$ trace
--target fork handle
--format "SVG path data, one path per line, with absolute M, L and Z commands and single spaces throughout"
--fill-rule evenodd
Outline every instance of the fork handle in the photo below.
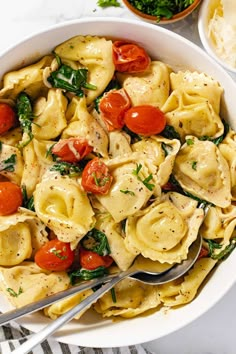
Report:
M 25 354 L 29 353 L 32 349 L 46 339 L 61 327 L 75 317 L 75 315 L 87 309 L 94 303 L 104 294 L 115 286 L 119 282 L 124 278 L 134 274 L 136 272 L 128 270 L 120 273 L 119 275 L 115 276 L 112 280 L 108 282 L 95 292 L 80 303 L 45 327 L 39 332 L 33 335 L 25 342 L 18 348 L 11 353 L 14 354 Z

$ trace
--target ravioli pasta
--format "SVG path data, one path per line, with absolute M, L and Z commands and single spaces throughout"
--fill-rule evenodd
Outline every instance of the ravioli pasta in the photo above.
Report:
M 135 260 L 150 262 L 163 266 L 182 262 L 188 257 L 189 249 L 200 233 L 203 239 L 203 248 L 200 256 L 193 267 L 181 278 L 162 285 L 148 285 L 131 278 L 123 280 L 91 306 L 102 317 L 118 317 L 131 318 L 151 310 L 159 311 L 165 307 L 176 307 L 193 301 L 211 275 L 212 269 L 232 251 L 236 244 L 236 179 L 235 175 L 236 155 L 236 134 L 221 115 L 221 102 L 223 89 L 217 81 L 205 73 L 186 70 L 175 72 L 165 63 L 156 58 L 141 72 L 118 71 L 113 55 L 114 41 L 103 37 L 78 35 L 58 45 L 54 50 L 30 65 L 10 71 L 3 76 L 0 92 L 0 102 L 10 105 L 16 113 L 16 124 L 0 136 L 0 184 L 7 181 L 18 185 L 22 190 L 22 205 L 14 212 L 0 216 L 0 289 L 14 307 L 20 307 L 73 286 L 73 282 L 89 279 L 95 276 L 127 270 Z M 149 133 L 140 134 L 123 124 L 122 103 L 118 103 L 115 114 L 110 104 L 109 128 L 101 111 L 102 99 L 119 90 L 126 93 L 128 109 L 148 105 L 154 106 L 165 114 L 166 126 L 157 134 Z M 62 271 L 41 268 L 37 262 L 37 254 L 54 238 L 69 246 L 74 256 L 74 262 Z M 43 310 L 44 315 L 55 319 L 92 294 L 93 290 L 87 290 L 55 303 Z M 81 259 L 82 252 L 96 253 L 103 265 L 98 267 L 87 268 Z M 20 94 L 31 103 L 25 111 L 19 110 L 19 98 Z M 51 253 L 62 263 L 67 258 L 55 249 L 50 249 Z M 89 170 L 93 162 L 106 168 L 103 170 Z M 208 206 L 209 211 L 205 219 L 202 206 Z M 93 189 L 88 189 L 87 181 L 93 182 Z M 114 128 L 115 119 L 120 123 L 119 128 Z M 112 261 L 107 265 L 104 259 Z M 104 189 L 109 181 L 108 190 Z

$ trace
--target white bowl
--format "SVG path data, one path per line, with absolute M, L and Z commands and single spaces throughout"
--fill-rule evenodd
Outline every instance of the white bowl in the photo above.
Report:
M 211 58 L 201 49 L 186 39 L 166 29 L 146 23 L 134 20 L 127 20 L 115 18 L 89 18 L 60 24 L 28 38 L 1 55 L 0 60 L 0 76 L 11 69 L 27 63 L 49 52 L 58 44 L 71 37 L 79 34 L 83 35 L 88 34 L 123 38 L 139 42 L 150 53 L 153 58 L 158 59 L 170 64 L 175 69 L 194 69 L 209 74 L 219 81 L 224 89 L 222 108 L 222 116 L 227 119 L 234 129 L 236 129 L 235 113 L 236 109 L 236 101 L 232 93 L 236 91 L 236 84 L 226 71 Z M 185 326 L 196 319 L 208 310 L 221 299 L 236 281 L 236 252 L 235 252 L 215 270 L 198 295 L 192 302 L 187 305 L 174 310 L 160 311 L 144 316 L 122 321 L 102 320 L 100 316 L 90 313 L 86 314 L 79 322 L 73 321 L 60 330 L 55 337 L 62 342 L 89 347 L 117 347 L 131 345 L 150 341 L 167 335 Z M 32 331 L 37 332 L 45 325 L 51 321 L 37 313 L 18 320 L 21 324 Z M 0 301 L 0 310 L 6 310 L 4 301 Z
M 203 46 L 209 55 L 212 57 L 222 66 L 228 71 L 233 74 L 232 76 L 236 78 L 236 68 L 235 68 L 231 66 L 222 59 L 216 52 L 216 50 L 213 42 L 210 37 L 209 39 L 208 32 L 208 24 L 214 13 L 214 11 L 218 6 L 220 2 L 220 0 L 207 0 L 202 2 L 202 4 L 199 11 L 198 18 L 198 30 L 201 41 Z

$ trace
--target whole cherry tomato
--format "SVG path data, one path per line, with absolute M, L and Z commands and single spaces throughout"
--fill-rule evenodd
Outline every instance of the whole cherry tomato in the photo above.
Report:
M 6 133 L 9 129 L 13 127 L 16 121 L 16 115 L 13 109 L 9 104 L 1 102 L 0 105 L 0 134 Z
M 18 208 L 22 205 L 23 201 L 23 196 L 22 191 L 20 187 L 14 183 L 7 181 L 3 181 L 5 182 L 0 182 L 0 215 L 2 216 L 12 214 L 16 212 Z
M 93 148 L 89 145 L 87 140 L 82 138 L 71 138 L 67 139 L 62 139 L 58 141 L 59 142 L 55 144 L 52 149 L 52 153 L 57 156 L 63 161 L 71 163 L 74 163 L 81 160 L 90 153 L 93 149 Z
M 166 122 L 166 118 L 163 112 L 158 108 L 151 105 L 141 105 L 139 106 L 135 106 L 126 111 L 124 116 L 124 120 L 127 127 L 133 132 L 137 134 L 144 135 L 151 135 L 158 134 L 165 128 Z
M 68 269 L 72 265 L 74 258 L 74 252 L 70 249 L 70 244 L 61 241 L 57 239 L 54 239 L 49 241 L 38 250 L 35 255 L 35 262 L 40 268 L 52 271 L 63 271 Z
M 130 107 L 131 106 L 129 97 L 124 89 L 120 89 L 118 90 L 112 90 L 104 94 L 104 95 L 100 101 L 99 106 L 100 111 L 102 115 L 102 117 L 105 122 L 107 126 L 108 131 L 111 131 L 115 129 L 121 129 L 124 125 L 124 114 Z
M 98 158 L 95 158 L 90 161 L 87 164 L 84 169 L 82 173 L 82 185 L 85 191 L 94 193 L 95 194 L 107 194 L 110 188 L 112 181 L 112 177 L 106 164 L 103 162 Z
M 112 257 L 108 256 L 101 256 L 95 252 L 87 250 L 83 249 L 85 248 L 80 248 L 79 255 L 80 263 L 81 267 L 86 269 L 89 270 L 93 270 L 97 268 L 102 266 L 106 268 L 108 268 L 113 262 L 113 261 Z
M 145 49 L 140 46 L 136 44 L 125 41 L 115 41 L 113 44 L 113 60 L 115 68 L 118 72 L 122 72 L 137 73 L 145 71 L 148 67 L 151 61 L 151 60 Z

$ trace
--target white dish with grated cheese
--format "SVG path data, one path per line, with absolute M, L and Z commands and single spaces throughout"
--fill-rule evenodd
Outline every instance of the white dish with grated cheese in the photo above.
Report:
M 235 20 L 236 12 L 236 2 L 233 0 L 209 0 L 203 2 L 199 12 L 198 27 L 200 38 L 205 49 L 211 56 L 227 70 L 236 74 L 236 24 Z

